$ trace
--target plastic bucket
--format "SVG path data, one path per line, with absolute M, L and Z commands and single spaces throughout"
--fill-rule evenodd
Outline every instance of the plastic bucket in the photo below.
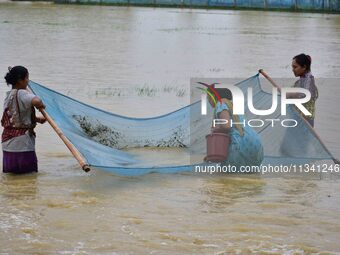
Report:
M 223 133 L 213 133 L 206 135 L 207 147 L 207 156 L 205 157 L 205 161 L 214 162 L 222 162 L 226 160 L 227 159 L 230 140 L 230 138 L 227 134 Z

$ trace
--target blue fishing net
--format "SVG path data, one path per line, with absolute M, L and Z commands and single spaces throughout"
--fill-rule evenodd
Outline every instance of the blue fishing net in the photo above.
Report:
M 85 158 L 90 166 L 121 175 L 139 175 L 152 172 L 170 173 L 184 171 L 192 171 L 195 165 L 203 164 L 203 159 L 206 153 L 206 136 L 210 131 L 213 108 L 208 105 L 207 116 L 202 116 L 201 111 L 201 102 L 197 101 L 176 111 L 164 115 L 151 118 L 134 118 L 123 116 L 98 109 L 52 90 L 30 80 L 29 85 L 32 91 L 42 99 L 46 106 L 46 111 L 56 123 L 66 136 Z M 300 164 L 318 160 L 332 159 L 332 156 L 310 129 L 293 106 L 287 106 L 287 116 L 282 116 L 280 107 L 270 116 L 255 116 L 246 110 L 245 119 L 279 119 L 287 118 L 297 120 L 298 126 L 294 128 L 286 128 L 279 125 L 272 127 L 270 122 L 255 129 L 261 137 L 265 156 L 263 163 L 280 164 Z M 258 73 L 250 78 L 236 84 L 240 88 L 246 93 L 248 87 L 252 87 L 254 104 L 257 109 L 270 109 L 272 101 L 272 95 L 262 90 Z

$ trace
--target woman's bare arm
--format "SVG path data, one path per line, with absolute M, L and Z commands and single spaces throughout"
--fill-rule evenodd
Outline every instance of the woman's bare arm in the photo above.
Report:
M 37 108 L 40 109 L 45 109 L 45 106 L 40 98 L 36 96 L 36 98 L 35 96 L 32 100 L 32 105 Z
M 37 115 L 35 119 L 37 123 L 44 124 L 46 122 L 46 118 L 44 116 L 40 116 L 38 117 Z

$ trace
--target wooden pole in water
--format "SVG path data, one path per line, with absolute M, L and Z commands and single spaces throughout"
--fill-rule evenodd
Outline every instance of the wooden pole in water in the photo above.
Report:
M 315 130 L 310 124 L 304 117 L 300 112 L 298 113 L 307 125 L 310 130 L 319 141 L 326 151 L 332 156 L 332 160 L 333 160 L 335 164 L 340 164 L 340 160 L 336 159 L 328 149 L 320 137 L 316 132 Z M 260 73 L 275 87 L 281 92 L 281 89 L 267 73 L 262 69 L 260 69 L 259 72 Z
M 46 119 L 47 121 L 55 131 L 67 147 L 78 162 L 82 168 L 85 172 L 89 172 L 90 171 L 90 167 L 79 151 L 77 149 L 69 140 L 63 133 L 56 123 L 55 122 L 44 109 L 39 109 L 39 110 Z M 31 88 L 27 87 L 29 91 L 33 92 L 29 89 Z

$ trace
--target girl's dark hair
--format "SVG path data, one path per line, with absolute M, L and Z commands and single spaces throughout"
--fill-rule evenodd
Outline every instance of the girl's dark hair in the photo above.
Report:
M 9 72 L 5 75 L 4 79 L 5 78 L 7 85 L 12 84 L 10 85 L 15 86 L 19 80 L 21 80 L 25 79 L 28 74 L 28 70 L 25 67 L 21 66 L 16 66 L 14 67 L 9 69 Z
M 230 90 L 226 88 L 215 88 L 216 92 L 220 95 L 221 98 L 225 98 L 229 100 L 232 100 L 232 94 Z M 211 89 L 210 91 L 212 92 Z M 215 97 L 217 100 L 216 96 Z
M 302 67 L 304 67 L 305 66 L 307 71 L 310 71 L 311 69 L 311 64 L 312 60 L 310 56 L 302 53 L 302 54 L 297 55 L 294 57 L 293 58 L 296 62 L 296 63 Z

